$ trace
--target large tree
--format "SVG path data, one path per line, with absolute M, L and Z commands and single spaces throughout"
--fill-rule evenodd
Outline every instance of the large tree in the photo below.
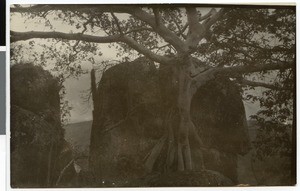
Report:
M 47 30 L 22 32 L 18 31 L 10 31 L 13 57 L 16 61 L 20 55 L 20 51 L 24 51 L 25 44 L 17 44 L 21 41 L 29 42 L 29 47 L 36 46 L 34 39 L 52 39 L 47 41 L 49 45 L 41 45 L 44 49 L 34 53 L 33 57 L 43 63 L 52 59 L 60 59 L 55 66 L 57 70 L 63 69 L 71 75 L 80 73 L 80 63 L 84 60 L 94 62 L 93 55 L 102 53 L 97 44 L 107 43 L 116 49 L 120 57 L 138 53 L 162 65 L 174 67 L 173 78 L 178 91 L 175 104 L 180 114 L 179 126 L 176 130 L 179 135 L 176 141 L 177 159 L 177 169 L 181 171 L 194 169 L 191 158 L 190 138 L 197 140 L 199 147 L 203 146 L 190 115 L 191 99 L 198 89 L 219 76 L 226 76 L 236 83 L 246 88 L 263 87 L 264 97 L 258 98 L 250 93 L 245 99 L 260 101 L 262 108 L 259 116 L 267 116 L 263 122 L 276 118 L 278 123 L 293 123 L 295 64 L 295 7 L 264 7 L 232 6 L 211 8 L 198 5 L 177 6 L 163 5 L 145 5 L 141 6 L 133 5 L 40 5 L 22 6 L 16 5 L 11 7 L 11 13 L 15 15 L 20 14 L 28 20 L 41 22 L 45 24 Z M 70 27 L 70 32 L 59 31 L 55 26 L 59 20 Z M 57 44 L 65 47 L 64 52 L 60 52 Z

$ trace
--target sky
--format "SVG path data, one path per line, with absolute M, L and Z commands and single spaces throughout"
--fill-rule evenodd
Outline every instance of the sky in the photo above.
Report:
M 64 84 L 66 88 L 66 99 L 69 103 L 72 108 L 69 123 L 76 123 L 78 122 L 92 120 L 92 100 L 87 101 L 87 97 L 90 87 L 90 74 L 88 73 L 79 77 L 78 79 L 72 78 L 67 79 Z M 42 24 L 31 21 L 27 21 L 22 17 L 18 14 L 13 14 L 11 17 L 11 30 L 20 32 L 31 31 L 49 31 L 49 28 Z M 95 59 L 96 62 L 100 62 L 106 60 L 115 60 L 117 52 L 114 48 L 109 48 L 107 44 L 99 45 L 103 54 L 102 56 Z M 58 21 L 53 21 L 52 23 L 55 31 L 65 32 L 69 32 L 71 31 L 76 32 L 76 28 L 67 26 L 64 22 Z M 251 115 L 255 114 L 259 107 L 257 103 L 252 103 L 244 102 L 246 113 L 247 119 Z M 88 62 L 81 62 L 82 68 L 88 71 L 92 70 L 92 64 Z M 256 88 L 256 90 L 251 93 L 259 94 L 264 89 L 260 88 Z M 47 43 L 38 39 L 34 39 L 36 43 L 40 42 Z M 207 7 L 202 14 L 208 12 Z M 26 44 L 26 42 L 17 42 L 21 44 Z

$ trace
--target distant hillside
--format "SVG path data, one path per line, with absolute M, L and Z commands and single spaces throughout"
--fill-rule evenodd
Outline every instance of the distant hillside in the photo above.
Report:
M 90 142 L 90 136 L 92 124 L 92 121 L 86 121 L 82 122 L 69 124 L 64 127 L 65 131 L 65 138 L 68 142 L 72 144 L 72 146 L 80 151 L 88 151 Z

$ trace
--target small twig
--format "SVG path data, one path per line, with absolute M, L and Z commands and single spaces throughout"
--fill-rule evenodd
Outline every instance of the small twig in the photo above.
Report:
M 45 11 L 41 16 L 41 17 L 45 18 L 48 14 L 50 11 L 48 10 L 49 11 Z
M 140 28 L 136 28 L 128 31 L 124 34 L 129 34 L 129 33 L 142 31 L 147 30 L 153 32 L 153 29 L 148 27 L 142 27 Z
M 172 19 L 172 20 L 175 24 L 177 27 L 179 32 L 177 34 L 178 36 L 182 36 L 185 40 L 186 39 L 186 35 L 184 34 L 184 30 L 183 32 L 178 22 L 173 18 Z
M 157 49 L 156 52 L 156 54 L 159 50 L 172 45 L 169 44 L 165 44 L 165 45 L 158 47 L 154 47 L 149 50 L 152 50 Z
M 182 30 L 182 32 L 186 32 L 185 31 L 188 27 L 189 26 L 187 22 L 183 27 Z
M 94 17 L 92 17 L 89 19 L 83 24 L 84 30 L 81 32 L 82 34 L 87 31 L 87 25 L 91 23 L 93 23 L 93 21 Z
M 118 18 L 117 18 L 113 12 L 111 12 L 112 17 L 114 18 L 115 22 L 120 34 L 123 34 L 122 30 L 120 26 Z
M 80 41 L 79 39 L 77 42 L 76 40 L 76 42 L 73 46 L 73 50 L 76 51 L 76 47 L 77 47 Z

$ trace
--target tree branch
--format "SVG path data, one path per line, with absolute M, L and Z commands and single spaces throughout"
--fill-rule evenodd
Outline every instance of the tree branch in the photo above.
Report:
M 95 17 L 93 17 L 89 18 L 84 24 L 83 22 L 83 26 L 84 30 L 81 32 L 82 34 L 87 31 L 87 25 L 92 23 L 92 22 L 94 18 Z
M 183 34 L 185 31 L 188 27 L 189 26 L 187 22 L 183 27 L 182 30 Z
M 137 28 L 130 30 L 124 33 L 127 34 L 134 32 L 138 32 L 147 30 L 153 32 L 153 29 L 148 27 L 140 27 L 142 28 Z
M 184 34 L 184 30 L 183 32 L 178 22 L 173 18 L 171 18 L 172 20 L 175 24 L 178 30 L 178 31 L 177 35 L 180 36 L 181 36 L 185 39 L 186 39 L 186 35 Z
M 87 4 L 50 4 L 46 5 L 36 5 L 29 7 L 13 7 L 9 9 L 11 13 L 15 12 L 22 13 L 35 13 L 43 11 L 55 10 L 68 11 L 73 11 L 84 12 L 88 11 L 93 12 L 108 12 L 123 13 L 127 13 L 131 12 L 132 8 L 136 8 L 138 6 L 130 5 L 115 5 L 93 4 L 95 5 Z
M 56 31 L 50 32 L 33 31 L 27 32 L 20 32 L 10 31 L 11 38 L 11 42 L 13 42 L 27 40 L 35 38 L 54 38 L 70 40 L 80 40 L 88 42 L 102 43 L 106 43 L 119 42 L 121 38 L 121 35 L 117 35 L 107 36 L 102 37 L 89 35 L 84 34 L 80 33 L 70 33 L 70 34 L 59 32 L 54 32 Z
M 193 34 L 194 33 L 199 32 L 199 28 L 201 28 L 201 24 L 199 22 L 199 17 L 197 11 L 195 7 L 186 7 L 187 18 L 189 27 L 189 33 Z
M 291 68 L 295 67 L 295 63 L 285 62 L 275 62 L 277 63 L 266 64 L 262 64 L 254 66 L 239 66 L 220 68 L 216 68 L 216 73 L 224 75 L 229 75 L 245 73 L 251 73 L 264 71 L 275 70 L 282 70 Z
M 199 23 L 209 18 L 211 17 L 209 16 L 213 16 L 211 15 L 215 13 L 215 9 L 211 9 L 206 15 L 200 17 L 199 19 Z M 189 26 L 187 22 L 183 27 L 182 29 L 183 33 L 188 27 Z
M 157 32 L 165 41 L 169 43 L 179 52 L 187 52 L 188 50 L 188 48 L 178 36 L 163 25 L 162 24 L 158 25 L 157 26 L 155 16 L 149 14 L 141 9 L 142 8 L 134 7 L 136 8 L 129 13 L 140 20 L 145 22 L 151 26 L 155 32 Z
M 170 63 L 171 60 L 172 59 L 165 56 L 161 56 L 154 53 L 147 48 L 143 46 L 142 46 L 136 42 L 136 41 L 131 38 L 127 36 L 123 36 L 121 41 L 127 44 L 134 49 L 143 54 L 147 57 L 152 59 L 152 60 L 160 63 L 164 63 L 166 64 Z
M 204 31 L 205 33 L 205 28 L 199 23 L 199 19 L 197 11 L 195 7 L 187 7 L 186 10 L 188 23 L 189 29 L 187 37 L 186 43 L 190 50 L 196 48 L 203 35 Z
M 193 78 L 192 87 L 192 93 L 195 93 L 198 88 L 205 84 L 209 81 L 214 79 L 218 75 L 225 75 L 229 77 L 232 76 L 234 77 L 237 74 L 241 74 L 258 72 L 272 70 L 282 70 L 291 68 L 295 67 L 295 63 L 281 62 L 275 62 L 277 63 L 268 64 L 264 64 L 253 66 L 241 66 L 225 67 L 221 68 L 217 67 L 206 70 L 203 72 L 197 75 Z
M 161 23 L 161 17 L 159 11 L 159 9 L 157 8 L 153 8 L 153 11 L 155 18 L 156 25 L 159 26 Z
M 49 9 L 48 5 L 33 5 L 35 6 L 25 7 L 18 6 L 16 7 L 12 7 L 10 8 L 10 12 L 26 13 L 30 13 L 37 12 L 48 11 L 52 9 Z
M 111 14 L 115 21 L 117 27 L 120 34 L 123 34 L 123 32 L 121 28 L 119 23 L 119 19 L 117 18 L 113 12 L 111 12 Z
M 189 49 L 189 53 L 191 53 L 195 52 L 198 44 L 200 40 L 206 37 L 208 33 L 211 26 L 212 25 L 224 14 L 224 9 L 220 9 L 218 13 L 214 8 L 210 10 L 209 14 L 208 14 L 201 18 L 205 20 L 202 24 L 199 23 L 199 19 L 200 19 L 197 14 L 197 10 L 194 8 L 189 7 L 187 8 L 186 8 L 188 19 L 189 31 L 187 39 L 185 43 L 187 45 Z
M 199 22 L 201 22 L 209 18 L 214 14 L 216 13 L 216 11 L 213 7 L 206 15 L 202 16 L 199 18 Z
M 54 38 L 59 39 L 74 40 L 98 43 L 105 43 L 122 42 L 127 43 L 130 47 L 134 49 L 140 53 L 157 62 L 162 63 L 169 63 L 171 59 L 164 56 L 161 56 L 154 53 L 147 48 L 139 44 L 133 39 L 127 36 L 119 34 L 115 35 L 101 37 L 97 36 L 88 35 L 80 33 L 76 33 L 70 34 L 59 32 L 39 32 L 35 31 L 27 32 L 16 32 L 12 31 L 10 32 L 11 36 L 11 42 L 13 42 L 32 39 L 35 38 Z
M 258 82 L 247 80 L 243 78 L 238 78 L 234 81 L 242 85 L 245 85 L 255 87 L 262 87 L 270 89 L 279 90 L 287 90 L 287 88 L 281 87 L 271 84 L 260 82 Z
M 89 4 L 76 5 L 50 5 L 26 7 L 19 7 L 11 8 L 11 12 L 27 13 L 31 13 L 50 10 L 72 11 L 85 12 L 87 11 L 92 12 L 99 12 L 101 13 L 106 12 L 123 13 L 127 13 L 132 15 L 138 19 L 146 23 L 152 27 L 154 31 L 158 33 L 164 40 L 172 45 L 179 52 L 187 52 L 187 47 L 179 37 L 162 24 L 156 26 L 155 16 L 148 13 L 142 10 L 139 6 L 133 5 L 87 5 Z
M 206 29 L 208 30 L 210 27 L 211 26 L 224 15 L 225 11 L 224 8 L 220 9 L 217 13 L 216 10 L 213 8 L 211 12 L 211 15 L 213 15 L 202 24 L 204 24 Z

